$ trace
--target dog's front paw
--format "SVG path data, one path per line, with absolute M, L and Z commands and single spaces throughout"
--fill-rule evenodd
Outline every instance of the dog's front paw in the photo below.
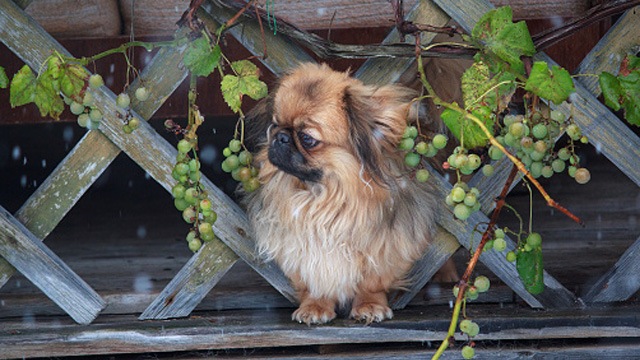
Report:
M 364 321 L 367 325 L 373 322 L 380 322 L 387 319 L 391 319 L 393 316 L 393 311 L 387 306 L 379 303 L 373 302 L 366 302 L 355 305 L 351 310 L 350 317 L 356 320 L 360 321 Z
M 309 325 L 316 324 L 324 324 L 334 319 L 336 315 L 333 304 L 325 304 L 324 302 L 316 301 L 310 301 L 306 302 L 303 302 L 300 306 L 292 315 L 292 320 Z

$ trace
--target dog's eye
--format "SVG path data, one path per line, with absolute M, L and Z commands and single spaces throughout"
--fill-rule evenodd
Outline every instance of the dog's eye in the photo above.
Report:
M 298 136 L 301 146 L 306 149 L 310 149 L 314 147 L 319 143 L 316 139 L 309 135 L 303 132 L 298 132 Z

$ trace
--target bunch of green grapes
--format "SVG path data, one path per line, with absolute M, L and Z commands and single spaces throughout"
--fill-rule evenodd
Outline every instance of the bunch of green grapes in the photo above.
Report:
M 136 117 L 131 114 L 130 107 L 131 98 L 127 93 L 120 93 L 116 98 L 116 105 L 120 108 L 126 111 L 126 115 L 124 119 L 123 131 L 128 134 L 131 133 L 138 128 L 140 124 L 140 120 Z M 141 87 L 137 88 L 134 94 L 137 100 L 143 102 L 148 99 L 150 95 L 148 89 L 142 85 Z
M 422 157 L 431 158 L 435 156 L 438 152 L 446 146 L 448 139 L 446 135 L 442 134 L 436 134 L 431 140 L 427 140 L 425 136 L 419 134 L 417 127 L 412 125 L 413 126 L 407 126 L 398 147 L 401 151 L 406 151 L 405 158 L 405 164 L 411 168 L 418 168 L 421 163 Z M 420 168 L 415 170 L 415 177 L 417 181 L 422 182 L 428 181 L 430 174 L 426 168 Z
M 257 177 L 259 171 L 252 164 L 253 158 L 252 154 L 245 148 L 240 140 L 236 139 L 232 139 L 229 143 L 227 147 L 223 149 L 223 155 L 225 158 L 221 165 L 223 171 L 231 174 L 233 179 L 242 183 L 243 189 L 247 192 L 252 192 L 258 189 L 260 185 L 259 181 Z
M 103 116 L 101 111 L 95 107 L 93 94 L 89 91 L 85 91 L 83 98 L 81 103 L 68 97 L 64 97 L 64 101 L 70 108 L 71 113 L 78 116 L 77 121 L 78 125 L 84 128 L 91 129 L 98 129 Z M 88 79 L 89 88 L 96 89 L 105 84 L 100 74 L 93 74 Z
M 570 119 L 566 119 L 561 111 L 551 110 L 548 117 L 540 111 L 530 112 L 527 116 L 519 115 L 506 115 L 503 120 L 503 126 L 500 133 L 496 138 L 500 143 L 511 148 L 529 171 L 534 178 L 543 177 L 547 178 L 567 170 L 568 174 L 580 184 L 585 184 L 591 179 L 588 169 L 580 166 L 580 158 L 575 152 L 575 142 L 587 143 L 588 139 L 582 135 L 580 128 Z M 569 144 L 555 151 L 554 149 L 555 140 L 564 130 L 569 138 Z M 489 150 L 489 156 L 496 161 L 504 155 L 493 145 Z
M 517 252 L 529 252 L 535 250 L 541 250 L 542 238 L 540 234 L 536 232 L 530 232 L 523 241 L 519 242 L 516 251 L 509 251 L 506 255 L 506 259 L 511 262 L 517 261 Z
M 174 198 L 174 204 L 177 209 L 182 212 L 182 216 L 184 221 L 192 226 L 186 238 L 189 249 L 195 252 L 199 250 L 203 242 L 208 242 L 216 238 L 212 227 L 217 218 L 217 214 L 212 208 L 212 204 L 200 183 L 201 175 L 200 168 L 201 164 L 197 158 L 191 158 L 190 153 L 195 153 L 194 144 L 188 140 L 183 139 L 179 141 L 177 146 L 178 152 L 176 163 L 172 172 L 172 176 L 178 182 L 173 187 L 171 192 Z
M 455 217 L 460 220 L 466 220 L 473 213 L 480 210 L 481 205 L 478 200 L 479 194 L 479 190 L 474 187 L 470 188 L 465 182 L 459 180 L 453 187 L 450 193 L 445 197 L 445 202 L 448 206 L 453 207 L 453 212 Z

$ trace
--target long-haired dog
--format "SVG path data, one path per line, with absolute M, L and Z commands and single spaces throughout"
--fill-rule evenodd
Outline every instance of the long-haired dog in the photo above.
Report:
M 351 305 L 350 317 L 369 323 L 391 318 L 393 314 L 388 304 L 387 293 L 406 284 L 406 274 L 430 243 L 435 226 L 434 220 L 436 205 L 427 186 L 414 182 L 404 164 L 404 154 L 397 148 L 407 124 L 415 92 L 398 85 L 368 86 L 344 73 L 335 71 L 325 65 L 303 64 L 282 78 L 275 92 L 269 100 L 259 106 L 258 114 L 247 120 L 247 125 L 266 130 L 266 138 L 256 155 L 255 161 L 259 171 L 260 188 L 245 199 L 259 253 L 269 260 L 275 260 L 289 278 L 297 293 L 299 307 L 293 314 L 292 319 L 309 324 L 324 324 L 336 317 L 336 308 Z

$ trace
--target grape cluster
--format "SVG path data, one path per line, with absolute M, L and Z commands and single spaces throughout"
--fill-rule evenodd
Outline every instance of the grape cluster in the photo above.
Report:
M 223 149 L 223 155 L 225 158 L 221 165 L 223 171 L 231 174 L 233 179 L 242 183 L 243 189 L 247 192 L 252 192 L 258 189 L 260 185 L 260 183 L 257 177 L 259 171 L 252 164 L 253 156 L 243 145 L 241 141 L 237 139 L 233 139 L 229 142 L 228 147 Z
M 473 285 L 466 287 L 465 298 L 470 301 L 478 299 L 479 294 L 488 291 L 490 284 L 490 280 L 485 276 L 478 276 L 474 281 Z M 456 298 L 459 292 L 459 286 L 455 285 L 453 288 L 453 293 Z
M 591 179 L 588 169 L 580 166 L 580 158 L 575 152 L 575 142 L 587 143 L 588 139 L 582 135 L 580 128 L 570 119 L 566 119 L 563 113 L 553 109 L 547 118 L 541 111 L 532 112 L 526 116 L 520 115 L 506 115 L 503 119 L 503 126 L 500 133 L 496 138 L 501 144 L 511 148 L 529 171 L 534 178 L 542 177 L 547 178 L 567 170 L 568 174 L 580 184 L 585 184 Z M 564 130 L 570 139 L 568 145 L 554 151 L 555 139 L 560 135 Z M 489 156 L 496 161 L 504 155 L 492 145 L 489 149 Z
M 216 212 L 212 209 L 212 205 L 206 193 L 200 184 L 201 175 L 200 168 L 201 164 L 197 158 L 191 158 L 189 154 L 194 150 L 194 144 L 186 139 L 181 139 L 177 145 L 178 153 L 175 166 L 172 172 L 172 177 L 178 182 L 173 187 L 171 191 L 174 198 L 174 204 L 177 209 L 182 212 L 182 216 L 184 221 L 192 226 L 186 238 L 189 249 L 195 252 L 199 250 L 203 242 L 212 241 L 215 237 L 212 226 L 217 218 Z
M 436 134 L 430 141 L 420 139 L 425 137 L 420 135 L 416 126 L 410 125 L 412 126 L 407 126 L 400 142 L 398 145 L 399 149 L 406 152 L 404 160 L 406 165 L 411 168 L 418 168 L 421 162 L 422 157 L 430 158 L 435 156 L 439 150 L 444 148 L 446 146 L 448 139 L 445 134 Z M 420 168 L 415 170 L 415 177 L 418 182 L 424 182 L 428 181 L 430 174 L 426 168 Z
M 131 97 L 126 93 L 120 93 L 116 98 L 116 105 L 120 108 L 126 111 L 126 115 L 124 118 L 125 123 L 122 128 L 125 133 L 130 134 L 140 126 L 140 120 L 136 117 L 131 114 L 130 107 Z M 143 86 L 137 88 L 134 95 L 138 101 L 142 102 L 147 101 L 150 95 L 147 88 Z
M 479 195 L 479 191 L 476 187 L 469 188 L 465 182 L 459 180 L 453 187 L 450 193 L 446 196 L 445 201 L 447 205 L 453 207 L 453 212 L 455 217 L 460 220 L 466 220 L 473 213 L 480 210 L 481 205 L 478 199 Z
M 69 106 L 71 113 L 78 116 L 77 121 L 78 125 L 84 128 L 91 129 L 98 129 L 103 116 L 102 112 L 96 107 L 93 95 L 90 91 L 85 91 L 81 103 L 75 100 L 65 96 L 64 99 L 65 103 Z M 105 84 L 100 74 L 94 74 L 88 77 L 88 82 L 89 88 L 96 89 Z
M 527 236 L 524 241 L 519 242 L 518 247 L 515 251 L 509 251 L 506 255 L 506 259 L 510 262 L 515 262 L 517 258 L 517 252 L 521 251 L 528 252 L 541 249 L 542 239 L 541 235 L 536 232 L 530 232 Z

